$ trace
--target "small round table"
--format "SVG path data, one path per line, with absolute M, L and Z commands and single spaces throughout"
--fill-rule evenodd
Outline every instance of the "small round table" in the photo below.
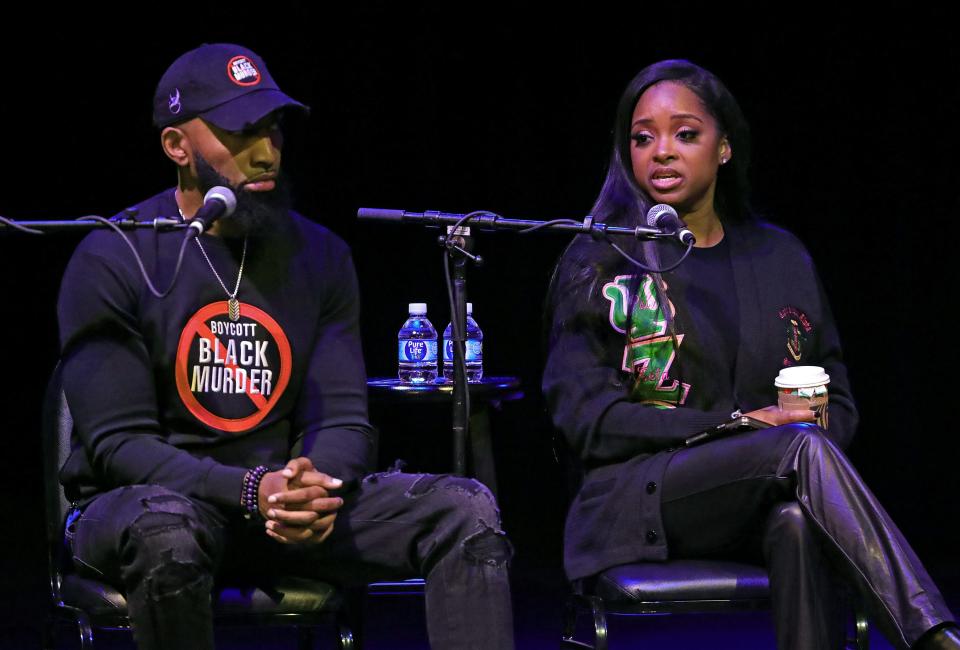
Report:
M 518 377 L 492 376 L 468 384 L 471 407 L 469 422 L 469 445 L 472 474 L 496 495 L 496 476 L 492 446 L 489 408 L 498 407 L 502 402 L 522 399 L 524 395 Z M 371 378 L 367 381 L 370 403 L 379 407 L 406 404 L 452 404 L 453 382 L 440 380 L 423 384 L 406 384 L 395 378 Z

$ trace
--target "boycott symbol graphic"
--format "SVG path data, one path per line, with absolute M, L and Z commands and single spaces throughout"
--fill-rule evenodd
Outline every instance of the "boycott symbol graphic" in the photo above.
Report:
M 279 324 L 265 312 L 249 304 L 241 303 L 241 315 L 253 322 L 254 326 L 264 328 L 272 338 L 279 355 L 279 372 L 271 373 L 268 396 L 251 376 L 258 370 L 252 370 L 249 382 L 246 369 L 229 360 L 230 356 L 221 359 L 214 351 L 215 363 L 222 363 L 224 371 L 230 370 L 232 383 L 235 376 L 237 389 L 229 392 L 237 393 L 249 402 L 253 410 L 249 415 L 237 418 L 230 418 L 214 413 L 198 400 L 192 389 L 192 383 L 189 371 L 189 357 L 195 341 L 201 349 L 218 351 L 227 349 L 208 325 L 211 319 L 228 316 L 228 301 L 219 301 L 201 308 L 187 323 L 182 333 L 177 350 L 175 376 L 178 393 L 188 410 L 203 423 L 220 430 L 236 433 L 248 430 L 260 423 L 273 408 L 284 392 L 290 378 L 292 367 L 292 356 L 288 339 Z M 252 349 L 257 348 L 257 342 L 242 341 Z M 240 357 L 253 357 L 253 352 L 244 350 Z
M 230 59 L 227 65 L 227 72 L 230 79 L 236 84 L 242 86 L 251 86 L 256 85 L 260 82 L 261 78 L 259 71 L 253 62 L 247 57 L 243 55 L 239 55 Z

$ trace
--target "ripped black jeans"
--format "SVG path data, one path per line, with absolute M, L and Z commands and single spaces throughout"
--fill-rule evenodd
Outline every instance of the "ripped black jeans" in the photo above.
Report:
M 357 491 L 346 496 L 331 536 L 320 545 L 282 545 L 265 536 L 261 524 L 249 524 L 236 513 L 227 514 L 205 502 L 192 500 L 160 486 L 138 485 L 115 489 L 96 498 L 67 530 L 75 565 L 81 573 L 116 585 L 125 592 L 136 643 L 141 650 L 180 648 L 203 649 L 213 647 L 210 595 L 216 577 L 226 574 L 267 578 L 271 575 L 304 575 L 344 585 L 359 585 L 376 580 L 425 576 L 427 624 L 431 647 L 441 649 L 513 648 L 513 630 L 507 566 L 513 550 L 501 528 L 495 500 L 485 486 L 470 478 L 389 472 L 367 476 Z

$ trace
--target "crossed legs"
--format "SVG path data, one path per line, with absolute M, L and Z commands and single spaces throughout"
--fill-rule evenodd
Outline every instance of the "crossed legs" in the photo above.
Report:
M 675 453 L 663 479 L 662 516 L 672 557 L 730 556 L 759 549 L 769 565 L 779 648 L 840 647 L 843 632 L 836 619 L 835 590 L 831 586 L 837 577 L 856 588 L 882 631 L 898 647 L 911 647 L 926 631 L 953 618 L 935 585 L 903 536 L 841 451 L 813 425 L 797 424 L 745 433 Z

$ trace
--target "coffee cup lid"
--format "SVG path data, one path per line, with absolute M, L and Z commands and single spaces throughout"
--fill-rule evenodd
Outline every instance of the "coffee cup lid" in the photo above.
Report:
M 775 386 L 778 388 L 794 388 L 805 387 L 828 384 L 830 380 L 829 376 L 822 367 L 814 366 L 794 366 L 781 369 L 775 380 Z

